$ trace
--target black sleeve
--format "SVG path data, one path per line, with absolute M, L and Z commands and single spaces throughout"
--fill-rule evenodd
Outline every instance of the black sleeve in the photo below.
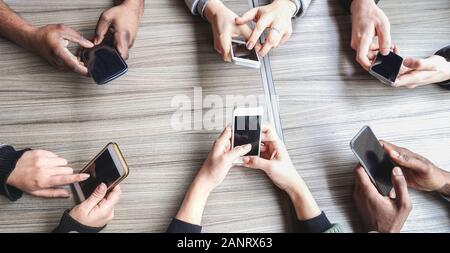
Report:
M 166 232 L 167 233 L 201 233 L 202 227 L 202 226 L 197 225 L 185 222 L 174 218 L 171 222 Z
M 302 220 L 297 220 L 297 232 L 302 233 L 322 233 L 326 231 L 332 227 L 332 225 L 326 216 L 324 212 L 320 212 L 322 213 L 316 217 L 312 218 L 313 219 L 306 220 L 300 221 Z
M 344 8 L 350 12 L 350 8 L 351 6 L 352 0 L 339 0 L 341 4 Z M 379 4 L 377 3 L 381 0 L 374 0 L 376 4 Z
M 70 210 L 66 210 L 63 214 L 63 215 L 58 226 L 51 232 L 54 233 L 74 233 L 72 232 L 79 233 L 97 233 L 101 231 L 106 226 L 97 228 L 98 227 L 94 227 L 86 226 L 80 223 L 71 217 L 69 213 Z
M 19 159 L 28 149 L 17 151 L 11 146 L 4 146 L 0 148 L 0 194 L 6 196 L 9 200 L 14 201 L 18 200 L 23 195 L 22 191 L 12 186 L 8 185 L 6 183 L 9 176 L 12 172 L 16 166 L 16 164 Z
M 444 57 L 449 63 L 450 61 L 450 45 L 448 46 L 443 48 L 436 52 L 435 55 L 438 55 Z M 447 88 L 448 88 L 450 84 L 450 80 L 449 80 L 439 83 L 439 85 L 444 86 Z

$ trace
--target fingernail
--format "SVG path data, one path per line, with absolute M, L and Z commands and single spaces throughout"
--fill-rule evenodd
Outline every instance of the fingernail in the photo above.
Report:
M 98 188 L 100 192 L 102 192 L 106 191 L 106 185 L 103 183 L 102 182 L 99 186 L 99 188 Z
M 90 174 L 85 173 L 81 173 L 83 174 L 80 174 L 81 179 L 84 180 L 88 179 L 90 176 Z
M 252 50 L 254 46 L 254 43 L 250 41 L 247 43 L 247 48 L 248 50 Z
M 397 176 L 403 176 L 403 173 L 401 169 L 402 168 L 396 167 L 394 169 L 394 175 Z

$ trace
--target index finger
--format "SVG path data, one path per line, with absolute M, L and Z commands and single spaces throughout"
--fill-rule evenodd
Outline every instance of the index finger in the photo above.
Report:
M 247 23 L 253 20 L 255 20 L 259 9 L 258 7 L 250 10 L 245 13 L 240 17 L 238 17 L 235 19 L 235 23 L 238 25 L 242 25 Z
M 60 46 L 63 48 L 61 48 L 55 52 L 55 56 L 67 67 L 75 72 L 85 76 L 88 74 L 88 69 L 83 65 L 81 63 L 76 56 L 75 56 L 65 47 Z
M 227 126 L 220 135 L 215 141 L 214 144 L 214 148 L 221 147 L 225 148 L 227 143 L 228 143 L 231 138 L 231 128 Z
M 407 170 L 412 170 L 418 172 L 425 172 L 429 165 L 423 160 L 422 156 L 419 155 L 405 148 L 402 148 L 390 143 L 385 141 L 381 141 L 385 150 L 389 155 L 398 165 Z
M 355 184 L 358 185 L 358 190 L 362 191 L 367 195 L 375 193 L 379 194 L 376 188 L 370 179 L 368 175 L 362 166 L 358 166 L 355 170 Z
M 63 38 L 75 43 L 76 43 L 81 46 L 87 48 L 91 48 L 95 45 L 93 43 L 85 38 L 79 33 L 73 29 L 69 27 L 66 27 L 62 36 L 63 36 Z
M 263 17 L 260 18 L 256 24 L 250 37 L 247 44 L 247 48 L 250 50 L 253 49 L 262 34 L 269 25 L 271 21 L 268 17 L 263 16 Z

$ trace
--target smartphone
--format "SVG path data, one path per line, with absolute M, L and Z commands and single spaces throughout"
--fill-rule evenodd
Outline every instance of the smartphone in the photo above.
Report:
M 124 179 L 128 176 L 129 172 L 128 166 L 117 144 L 115 143 L 109 143 L 102 149 L 100 153 L 95 156 L 80 172 L 89 174 L 90 176 L 87 180 L 74 184 L 75 191 L 80 201 L 81 202 L 91 195 L 100 183 L 105 183 L 107 187 L 107 191 L 110 191 Z
M 264 112 L 262 107 L 239 107 L 234 109 L 233 115 L 232 130 L 232 147 L 241 146 L 241 145 L 250 144 L 252 145 L 251 151 L 244 156 L 260 156 L 261 134 L 261 126 Z M 242 158 L 240 158 L 234 162 L 238 164 L 243 164 Z
M 392 171 L 395 165 L 387 153 L 386 153 L 376 137 L 370 127 L 364 126 L 350 142 L 350 146 L 353 152 L 369 176 L 372 182 L 383 196 L 387 196 L 393 187 L 391 179 Z
M 235 39 L 232 40 L 231 54 L 232 60 L 235 64 L 247 67 L 254 68 L 259 68 L 261 67 L 261 63 L 258 55 L 255 49 L 249 50 L 247 49 L 246 42 L 241 40 Z
M 396 54 L 391 52 L 386 56 L 379 53 L 370 67 L 369 72 L 383 83 L 388 84 L 386 85 L 394 86 L 394 85 L 403 63 L 403 58 Z
M 102 85 L 114 80 L 123 75 L 127 72 L 128 68 L 127 64 L 115 48 L 107 43 L 102 43 L 102 44 L 95 46 L 92 48 L 87 48 L 83 49 L 81 54 L 81 58 L 88 70 L 90 75 L 94 80 L 97 84 Z

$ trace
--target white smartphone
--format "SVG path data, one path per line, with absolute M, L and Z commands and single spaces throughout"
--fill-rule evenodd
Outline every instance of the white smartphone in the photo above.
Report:
M 101 152 L 94 157 L 80 172 L 89 174 L 90 176 L 87 180 L 74 184 L 74 188 L 80 202 L 83 201 L 91 195 L 99 184 L 105 183 L 108 191 L 112 190 L 117 185 L 125 178 L 128 176 L 129 172 L 128 166 L 124 159 L 122 154 L 117 144 L 115 143 L 109 143 L 103 148 Z
M 383 83 L 391 86 L 395 86 L 394 85 L 403 63 L 403 58 L 400 56 L 390 51 L 389 55 L 385 56 L 381 54 L 378 54 L 370 67 L 369 72 L 371 74 Z
M 261 64 L 260 59 L 255 49 L 249 50 L 247 49 L 246 42 L 241 40 L 235 39 L 232 40 L 231 52 L 232 60 L 235 64 L 247 67 L 254 68 L 260 68 Z
M 260 156 L 261 134 L 261 126 L 263 121 L 263 117 L 264 111 L 262 107 L 236 107 L 233 112 L 232 133 L 232 147 L 241 146 L 241 145 L 250 144 L 252 145 L 251 151 L 244 156 Z M 239 164 L 243 163 L 242 158 L 237 159 L 234 163 Z

